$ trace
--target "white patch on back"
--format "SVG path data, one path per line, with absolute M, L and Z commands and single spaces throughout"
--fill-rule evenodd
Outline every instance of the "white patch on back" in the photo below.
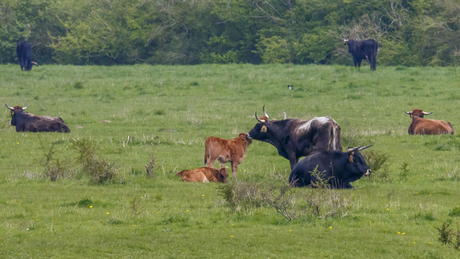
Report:
M 310 130 L 311 124 L 313 121 L 317 121 L 321 124 L 323 124 L 328 123 L 330 119 L 327 117 L 316 117 L 306 122 L 300 126 L 299 127 L 297 130 L 298 134 L 299 133 L 305 132 Z
M 203 181 L 204 182 L 209 182 L 205 175 L 203 173 L 203 178 L 204 176 Z

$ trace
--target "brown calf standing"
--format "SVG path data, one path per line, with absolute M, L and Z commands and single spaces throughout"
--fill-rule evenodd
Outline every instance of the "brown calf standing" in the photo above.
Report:
M 440 120 L 436 120 L 424 119 L 423 116 L 432 114 L 432 112 L 428 113 L 429 112 L 424 112 L 420 109 L 415 109 L 410 112 L 404 112 L 412 117 L 412 122 L 408 130 L 409 135 L 427 135 L 450 134 L 455 134 L 451 123 Z
M 215 161 L 217 160 L 220 162 L 221 168 L 226 162 L 230 162 L 233 175 L 236 179 L 236 172 L 239 164 L 243 161 L 247 147 L 252 143 L 252 140 L 248 139 L 245 133 L 240 133 L 238 137 L 237 137 L 232 140 L 228 140 L 215 137 L 210 137 L 206 139 L 205 146 L 204 162 L 207 166 L 212 168 Z
M 227 182 L 228 175 L 228 171 L 226 167 L 224 168 L 216 169 L 218 168 L 201 167 L 201 168 L 190 170 L 184 170 L 177 173 L 176 172 L 176 176 L 182 176 L 182 181 L 187 182 L 210 182 L 208 181 L 217 182 L 223 182 L 223 183 Z

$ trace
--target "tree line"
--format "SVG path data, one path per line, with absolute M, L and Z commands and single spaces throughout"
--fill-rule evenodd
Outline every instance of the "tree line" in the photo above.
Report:
M 153 64 L 248 63 L 256 64 L 273 63 L 313 64 L 352 64 L 342 39 L 360 39 L 375 38 L 381 45 L 377 59 L 379 65 L 428 66 L 449 66 L 460 64 L 460 2 L 456 0 L 80 0 L 0 0 L 0 63 L 14 63 L 16 58 L 15 50 L 17 41 L 21 38 L 28 39 L 32 46 L 34 58 L 38 63 L 115 65 L 144 63 Z

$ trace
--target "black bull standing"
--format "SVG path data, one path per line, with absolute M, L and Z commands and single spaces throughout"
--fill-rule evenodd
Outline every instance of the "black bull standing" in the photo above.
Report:
M 368 59 L 370 64 L 371 70 L 376 70 L 376 60 L 378 49 L 378 42 L 373 39 L 370 39 L 362 41 L 348 40 L 344 40 L 344 45 L 348 45 L 348 49 L 349 53 L 351 53 L 353 57 L 354 65 L 355 66 L 361 67 L 361 63 L 363 59 Z
M 12 126 L 16 126 L 16 131 L 19 132 L 29 131 L 30 132 L 61 132 L 68 133 L 71 131 L 68 127 L 60 117 L 37 116 L 23 111 L 27 109 L 27 106 L 23 108 L 22 106 L 9 107 L 5 102 L 6 108 L 10 109 L 12 118 L 10 123 Z
M 279 155 L 289 160 L 290 164 L 292 170 L 297 163 L 300 157 L 308 155 L 314 151 L 323 150 L 342 150 L 340 138 L 340 126 L 336 121 L 329 117 L 317 117 L 310 120 L 292 119 L 286 119 L 278 121 L 274 120 L 269 121 L 264 109 L 264 116 L 261 116 L 262 119 L 258 118 L 256 111 L 255 118 L 259 121 L 247 135 L 248 139 L 253 139 L 269 143 L 277 148 Z
M 320 179 L 327 180 L 330 188 L 353 188 L 350 183 L 355 181 L 364 176 L 368 176 L 371 172 L 370 168 L 359 151 L 371 147 L 371 146 L 351 148 L 346 152 L 336 151 L 323 151 L 314 153 L 306 157 L 297 164 L 292 171 L 289 178 L 289 182 L 296 187 L 306 186 L 316 182 Z M 316 167 L 316 176 L 314 173 Z
M 36 63 L 32 61 L 32 50 L 29 42 L 24 40 L 20 40 L 17 44 L 17 53 L 18 61 L 20 65 L 21 69 L 21 71 L 30 71 L 32 68 L 32 64 L 36 64 Z

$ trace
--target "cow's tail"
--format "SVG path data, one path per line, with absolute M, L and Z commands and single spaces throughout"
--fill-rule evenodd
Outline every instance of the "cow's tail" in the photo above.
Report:
M 207 161 L 210 155 L 209 153 L 209 149 L 208 147 L 209 143 L 208 138 L 205 143 L 205 147 L 204 160 L 204 164 L 207 165 Z
M 331 123 L 332 129 L 330 133 L 332 148 L 331 150 L 337 150 L 342 151 L 341 141 L 340 137 L 341 133 L 341 129 L 339 124 L 334 120 L 333 121 L 332 125 Z

